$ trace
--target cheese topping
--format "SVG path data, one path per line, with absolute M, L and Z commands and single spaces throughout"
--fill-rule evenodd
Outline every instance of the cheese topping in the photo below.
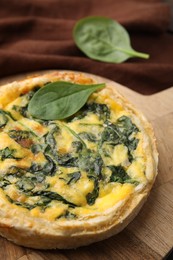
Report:
M 127 200 L 135 191 L 137 185 L 145 184 L 147 180 L 145 176 L 145 163 L 146 159 L 142 148 L 143 144 L 142 134 L 131 118 L 130 113 L 117 103 L 110 97 L 109 92 L 105 90 L 92 94 L 88 101 L 80 111 L 66 120 L 56 121 L 45 121 L 32 118 L 28 113 L 27 107 L 30 100 L 39 87 L 27 86 L 28 91 L 24 91 L 23 95 L 18 95 L 6 97 L 5 101 L 1 100 L 0 119 L 0 193 L 1 203 L 5 202 L 33 217 L 45 218 L 54 221 L 59 221 L 92 217 L 97 214 L 105 211 L 123 200 Z

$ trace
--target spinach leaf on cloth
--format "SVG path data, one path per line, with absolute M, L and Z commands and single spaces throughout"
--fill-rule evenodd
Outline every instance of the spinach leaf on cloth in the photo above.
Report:
M 106 17 L 93 16 L 91 17 L 87 17 L 82 19 L 78 21 L 74 28 L 73 33 L 73 37 L 76 44 L 82 52 L 83 52 L 90 58 L 96 60 L 105 62 L 120 63 L 130 58 L 135 57 L 147 59 L 149 58 L 149 54 L 141 53 L 136 51 L 131 47 L 129 34 L 122 25 L 115 21 L 111 19 Z

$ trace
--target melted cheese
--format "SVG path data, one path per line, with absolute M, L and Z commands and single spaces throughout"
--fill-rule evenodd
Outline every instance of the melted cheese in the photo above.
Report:
M 139 159 L 135 161 L 129 166 L 129 167 L 127 171 L 127 173 L 128 173 L 130 177 L 134 178 L 140 181 L 144 181 L 145 183 L 146 179 L 145 174 L 144 175 L 145 170 L 145 166 L 144 165 L 143 160 Z
M 57 136 L 56 141 L 57 141 L 58 149 L 61 153 L 67 153 L 65 152 L 70 151 L 71 144 L 74 139 L 73 136 L 66 128 L 62 127 L 61 130 L 61 134 Z
M 6 160 L 0 162 L 0 172 L 4 172 L 5 171 L 11 166 L 27 167 L 29 167 L 34 159 L 34 158 L 33 154 L 29 150 L 22 147 L 18 144 L 5 133 L 1 132 L 0 135 L 0 150 L 2 150 L 8 147 L 15 150 L 15 153 L 14 153 L 16 157 L 21 158 L 21 160 L 10 159 L 10 158 Z
M 112 158 L 113 158 L 115 166 L 116 165 L 127 165 L 129 161 L 128 160 L 128 151 L 127 147 L 121 144 L 122 145 L 118 145 L 114 147 Z
M 114 188 L 113 188 L 111 192 L 100 198 L 98 198 L 95 204 L 95 207 L 97 207 L 99 211 L 104 211 L 106 207 L 106 209 L 112 208 L 118 202 L 128 198 L 134 190 L 133 186 L 130 184 L 125 184 L 121 185 L 118 185 Z
M 47 208 L 45 212 L 41 212 L 39 208 L 40 207 L 37 207 L 31 210 L 30 212 L 31 216 L 38 218 L 40 217 L 48 219 L 50 221 L 54 221 L 57 217 L 58 216 L 59 216 L 65 212 L 65 209 L 66 211 L 68 207 L 67 205 L 63 205 L 59 203 L 60 204 L 54 203 L 52 203 L 51 208 Z

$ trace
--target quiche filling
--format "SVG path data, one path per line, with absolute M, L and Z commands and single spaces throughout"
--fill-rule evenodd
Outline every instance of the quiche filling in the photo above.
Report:
M 92 94 L 87 102 L 82 109 L 68 119 L 59 121 L 58 120 L 50 121 L 35 119 L 30 116 L 27 109 L 29 101 L 40 86 L 38 86 L 25 93 L 20 95 L 0 109 L 0 193 L 1 199 L 15 208 L 22 211 L 31 216 L 61 221 L 71 219 L 88 218 L 104 212 L 121 201 L 128 200 L 136 190 L 138 186 L 147 182 L 145 174 L 145 164 L 146 158 L 142 148 L 144 140 L 140 131 L 130 116 L 130 112 L 114 101 L 104 91 Z

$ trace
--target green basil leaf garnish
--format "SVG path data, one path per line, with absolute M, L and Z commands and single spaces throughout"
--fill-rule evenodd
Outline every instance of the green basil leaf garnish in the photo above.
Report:
M 76 23 L 73 32 L 73 37 L 76 44 L 82 52 L 83 52 L 90 58 L 96 60 L 105 62 L 120 63 L 130 58 L 135 57 L 147 59 L 149 58 L 149 54 L 141 53 L 136 51 L 131 47 L 129 34 L 122 25 L 115 21 L 109 18 L 105 17 L 94 16 L 92 17 L 87 17 L 80 20 Z
M 102 88 L 106 85 L 102 84 L 83 85 L 75 84 L 68 82 L 59 81 L 52 83 L 48 84 L 44 87 L 39 89 L 34 95 L 29 103 L 28 110 L 31 115 L 36 118 L 47 120 L 55 120 L 67 118 L 77 112 L 86 102 L 88 98 L 93 92 Z

